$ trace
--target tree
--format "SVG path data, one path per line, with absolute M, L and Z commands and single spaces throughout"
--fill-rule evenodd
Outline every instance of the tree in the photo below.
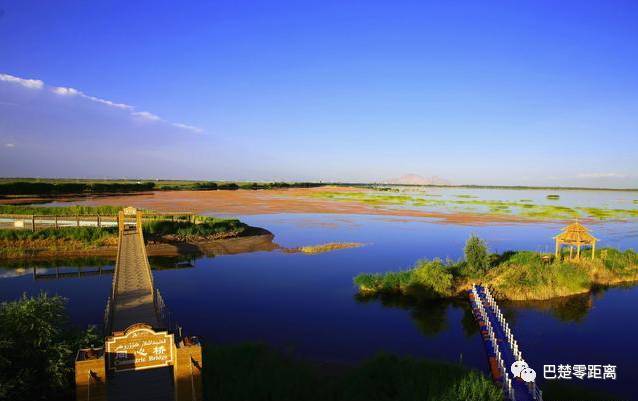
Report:
M 484 274 L 489 268 L 489 261 L 487 245 L 484 241 L 477 236 L 473 234 L 467 241 L 464 249 L 465 259 L 469 271 L 474 274 Z
M 75 354 L 78 348 L 93 344 L 99 345 L 98 336 L 92 328 L 86 331 L 76 331 L 71 328 L 65 307 L 66 300 L 59 296 L 48 296 L 44 292 L 36 297 L 22 296 L 18 301 L 0 303 L 0 400 L 42 400 L 69 399 L 73 374 L 73 363 Z

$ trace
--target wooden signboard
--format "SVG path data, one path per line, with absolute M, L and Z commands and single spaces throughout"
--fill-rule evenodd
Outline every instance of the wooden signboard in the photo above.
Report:
M 121 371 L 138 370 L 168 366 L 174 364 L 174 339 L 173 335 L 166 332 L 155 332 L 150 325 L 143 324 L 135 324 L 126 329 L 123 334 L 107 337 L 106 342 L 106 350 L 107 366 L 109 370 L 116 371 Z

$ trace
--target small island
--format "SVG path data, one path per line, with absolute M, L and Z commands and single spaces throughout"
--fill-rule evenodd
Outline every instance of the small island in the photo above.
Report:
M 496 298 L 510 300 L 545 300 L 590 292 L 593 288 L 609 286 L 638 281 L 638 254 L 632 250 L 623 251 L 612 248 L 604 248 L 596 252 L 595 248 L 574 251 L 570 244 L 568 252 L 560 249 L 559 244 L 569 244 L 570 238 L 580 245 L 587 243 L 584 235 L 589 235 L 579 223 L 573 223 L 556 237 L 557 249 L 553 255 L 529 251 L 510 251 L 499 254 L 489 254 L 486 242 L 475 236 L 470 237 L 465 246 L 463 260 L 457 261 L 436 259 L 432 260 L 420 260 L 412 267 L 406 270 L 377 273 L 361 273 L 353 279 L 359 293 L 363 297 L 386 296 L 406 297 L 415 301 L 459 297 L 464 296 L 473 283 L 480 283 L 490 287 Z M 575 239 L 574 235 L 582 236 Z

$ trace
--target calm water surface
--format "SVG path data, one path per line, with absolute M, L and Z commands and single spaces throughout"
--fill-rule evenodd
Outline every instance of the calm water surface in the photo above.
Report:
M 258 341 L 295 351 L 299 356 L 324 361 L 350 363 L 372 356 L 380 351 L 458 361 L 487 372 L 487 365 L 482 343 L 466 302 L 441 302 L 419 307 L 379 301 L 361 301 L 356 298 L 352 277 L 361 272 L 378 272 L 409 267 L 415 260 L 425 257 L 460 258 L 465 240 L 473 232 L 487 240 L 493 252 L 511 249 L 553 250 L 552 238 L 562 227 L 558 224 L 509 224 L 474 226 L 448 225 L 425 219 L 373 216 L 280 214 L 239 216 L 244 222 L 272 230 L 278 244 L 288 247 L 338 241 L 365 242 L 367 246 L 316 255 L 288 254 L 278 251 L 196 259 L 191 268 L 155 270 L 155 280 L 175 318 L 188 333 L 200 335 L 208 342 L 227 343 Z M 635 309 L 638 304 L 638 287 L 613 289 L 558 302 L 502 305 L 528 362 L 540 372 L 543 364 L 618 364 L 618 381 L 591 381 L 587 383 L 634 399 L 632 386 L 638 379 L 635 359 L 638 354 L 638 326 Z M 22 293 L 45 291 L 69 298 L 69 308 L 73 321 L 79 324 L 100 324 L 111 283 L 111 275 L 53 280 L 34 280 L 29 265 L 23 269 L 0 269 L 0 299 L 15 299 Z M 618 223 L 607 222 L 590 226 L 603 245 L 634 249 L 638 243 L 638 222 Z

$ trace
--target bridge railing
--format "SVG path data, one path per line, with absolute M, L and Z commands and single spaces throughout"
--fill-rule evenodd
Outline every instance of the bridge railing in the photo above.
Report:
M 505 346 L 509 348 L 515 360 L 520 361 L 524 360 L 523 356 L 518 343 L 515 338 L 504 315 L 495 300 L 488 287 L 484 286 L 483 289 L 485 295 L 485 299 L 492 310 L 497 320 L 501 327 L 506 340 Z M 535 381 L 533 382 L 527 383 L 528 391 L 534 400 L 543 401 L 542 396 L 542 391 L 538 387 Z M 473 284 L 473 290 L 475 290 L 475 286 Z

